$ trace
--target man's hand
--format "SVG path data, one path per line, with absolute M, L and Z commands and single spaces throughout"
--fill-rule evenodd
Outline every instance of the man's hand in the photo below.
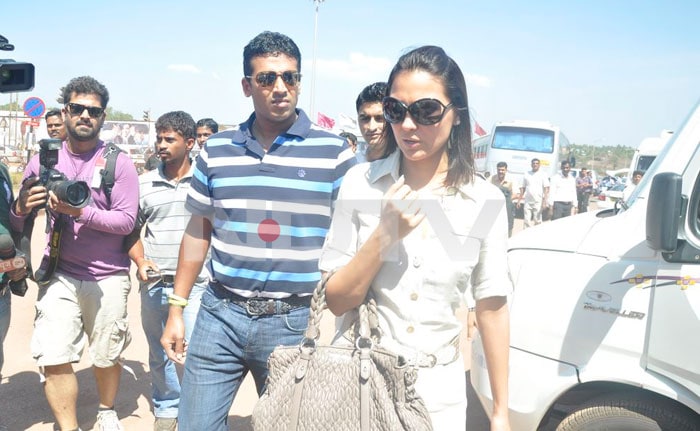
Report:
M 138 264 L 137 271 L 137 275 L 140 280 L 146 282 L 153 278 L 152 274 L 155 273 L 160 274 L 160 270 L 156 264 L 149 260 L 143 259 Z
M 40 181 L 39 177 L 28 177 L 22 184 L 18 196 L 14 210 L 17 215 L 23 216 L 28 214 L 35 208 L 45 205 L 48 197 L 46 189 L 39 181 Z
M 18 281 L 23 279 L 27 277 L 28 273 L 27 272 L 27 268 L 25 267 L 23 268 L 17 268 L 6 272 L 8 278 L 13 281 Z
M 185 328 L 182 313 L 182 308 L 177 306 L 171 306 L 169 316 L 161 337 L 161 344 L 165 351 L 169 359 L 179 364 L 184 364 L 185 360 L 187 347 L 184 338 Z
M 477 330 L 476 311 L 472 308 L 468 309 L 467 324 L 467 340 L 470 341 L 472 340 Z
M 58 199 L 58 197 L 51 190 L 49 193 L 49 207 L 53 212 L 68 215 L 72 217 L 80 217 L 82 208 L 77 208 L 66 203 Z

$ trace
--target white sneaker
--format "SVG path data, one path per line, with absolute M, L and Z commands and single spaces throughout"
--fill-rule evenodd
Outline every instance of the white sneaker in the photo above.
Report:
M 98 412 L 95 428 L 96 431 L 125 431 L 121 424 L 115 411 L 113 410 L 106 410 Z

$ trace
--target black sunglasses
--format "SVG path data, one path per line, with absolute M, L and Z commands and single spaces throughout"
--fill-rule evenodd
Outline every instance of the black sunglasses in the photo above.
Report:
M 394 124 L 403 122 L 408 111 L 416 123 L 423 125 L 432 125 L 441 121 L 447 111 L 453 106 L 452 103 L 445 105 L 437 99 L 428 98 L 420 99 L 408 105 L 393 97 L 385 97 L 382 102 L 384 117 L 387 122 Z
M 278 76 L 281 76 L 284 83 L 289 86 L 296 86 L 299 82 L 301 78 L 302 74 L 294 71 L 287 71 L 280 73 L 269 71 L 267 72 L 262 72 L 258 73 L 255 77 L 256 82 L 262 87 L 268 87 L 274 85 L 275 81 L 276 81 Z M 249 79 L 254 78 L 251 76 L 245 76 Z
M 82 115 L 85 110 L 87 110 L 90 117 L 93 118 L 97 118 L 103 115 L 105 109 L 101 107 L 91 107 L 80 104 L 74 103 L 67 103 L 66 106 L 71 116 L 78 116 Z

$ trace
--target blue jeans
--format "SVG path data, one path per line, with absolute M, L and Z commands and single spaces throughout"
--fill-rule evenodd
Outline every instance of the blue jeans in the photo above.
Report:
M 295 345 L 299 343 L 308 324 L 309 307 L 295 308 L 286 314 L 255 316 L 248 316 L 244 308 L 225 299 L 218 298 L 211 285 L 202 297 L 200 312 L 187 353 L 178 423 L 179 431 L 227 431 L 228 414 L 235 396 L 246 374 L 252 372 L 258 392 L 262 393 L 267 375 L 267 358 L 277 345 Z
M 11 292 L 8 286 L 0 295 L 0 376 L 1 374 L 2 368 L 4 361 L 3 343 L 9 329 L 11 317 Z
M 167 299 L 168 294 L 173 293 L 173 284 L 160 281 L 149 289 L 142 287 L 141 292 L 141 313 L 142 325 L 149 347 L 149 364 L 152 381 L 152 400 L 155 416 L 163 418 L 177 418 L 180 400 L 180 383 L 175 363 L 168 359 L 160 341 L 163 330 L 167 322 L 169 307 Z M 184 308 L 183 315 L 185 327 L 185 340 L 190 340 L 198 311 L 201 297 L 206 288 L 206 282 L 194 285 L 188 299 L 188 305 Z

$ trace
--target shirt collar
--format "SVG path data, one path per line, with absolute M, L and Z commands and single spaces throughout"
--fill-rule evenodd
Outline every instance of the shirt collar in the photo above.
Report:
M 312 124 L 305 112 L 301 109 L 296 108 L 295 111 L 298 117 L 292 125 L 283 135 L 287 135 L 296 136 L 302 139 L 306 139 L 308 137 Z M 240 124 L 240 130 L 246 134 L 248 138 L 252 138 L 252 134 L 251 132 L 253 123 L 256 117 L 256 113 L 254 111 L 245 122 Z
M 164 169 L 164 165 L 162 162 L 158 164 L 157 173 L 158 171 L 158 179 L 166 182 L 170 182 L 165 175 Z M 190 167 L 187 173 L 183 175 L 180 179 L 180 181 L 187 178 L 191 178 L 193 175 L 195 167 L 195 161 L 190 157 Z
M 401 152 L 397 149 L 391 153 L 388 157 L 371 162 L 369 167 L 368 178 L 369 182 L 373 184 L 386 176 L 391 176 L 394 183 L 400 177 L 400 160 Z M 446 195 L 456 195 L 458 192 L 463 197 L 473 199 L 475 195 L 474 183 L 479 180 L 474 176 L 471 182 L 455 187 L 450 187 Z

